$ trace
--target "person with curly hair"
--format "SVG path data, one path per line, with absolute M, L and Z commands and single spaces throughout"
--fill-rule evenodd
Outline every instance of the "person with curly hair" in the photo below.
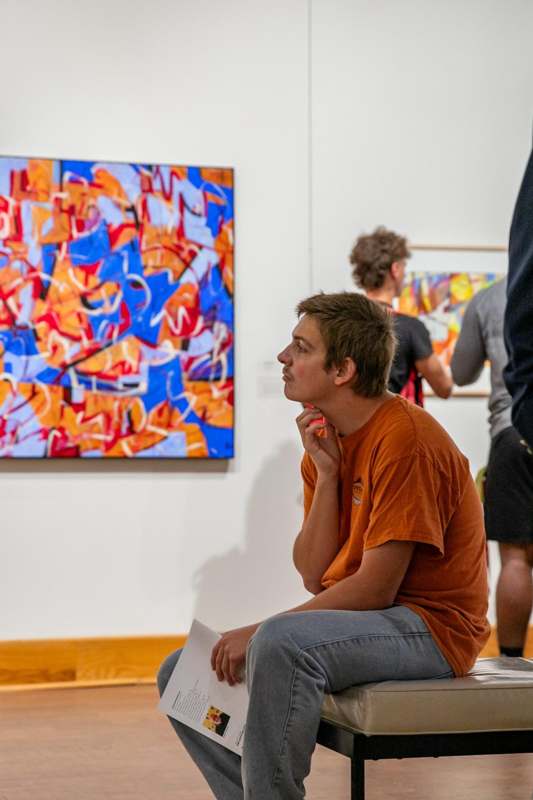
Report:
M 380 225 L 373 233 L 359 236 L 350 254 L 353 278 L 357 286 L 364 291 L 368 298 L 376 301 L 387 307 L 394 315 L 394 326 L 398 344 L 389 379 L 389 390 L 404 397 L 418 405 L 423 405 L 422 377 L 426 379 L 437 396 L 447 398 L 451 395 L 453 383 L 451 377 L 433 351 L 430 336 L 424 324 L 417 318 L 393 311 L 393 298 L 400 294 L 404 278 L 407 260 L 410 256 L 406 239 Z

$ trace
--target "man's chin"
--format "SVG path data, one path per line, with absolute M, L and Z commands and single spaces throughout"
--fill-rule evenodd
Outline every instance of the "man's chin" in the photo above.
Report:
M 287 399 L 295 401 L 298 401 L 299 398 L 295 397 L 294 393 L 291 388 L 291 386 L 289 382 L 284 382 L 284 394 Z
M 284 387 L 284 394 L 287 399 L 295 402 L 311 404 L 307 397 L 303 397 L 292 387 L 290 382 L 285 382 Z

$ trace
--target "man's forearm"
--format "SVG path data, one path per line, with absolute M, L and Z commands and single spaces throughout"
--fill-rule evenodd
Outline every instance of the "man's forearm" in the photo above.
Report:
M 393 604 L 395 597 L 385 590 L 377 590 L 375 586 L 369 584 L 357 573 L 356 573 L 345 578 L 329 588 L 324 590 L 308 601 L 290 610 L 292 611 L 323 610 L 376 610 L 389 607 Z
M 339 513 L 338 482 L 337 478 L 319 478 L 316 485 L 311 507 L 303 527 L 294 544 L 293 557 L 296 568 L 302 576 L 305 585 L 313 592 L 312 586 L 319 584 L 321 577 L 334 558 L 338 551 Z
M 361 563 L 356 572 L 323 591 L 307 602 L 291 610 L 296 611 L 319 610 L 376 610 L 390 607 L 394 603 L 414 553 L 416 543 L 411 541 L 392 540 L 364 551 Z

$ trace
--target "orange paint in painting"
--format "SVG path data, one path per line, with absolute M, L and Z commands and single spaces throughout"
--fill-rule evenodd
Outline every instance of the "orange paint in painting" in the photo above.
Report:
M 89 356 L 78 365 L 78 371 L 83 375 L 99 375 L 105 380 L 114 380 L 123 375 L 139 375 L 142 350 L 139 342 L 134 336 L 130 336 L 101 351 Z
M 198 306 L 198 287 L 188 283 L 182 285 L 178 291 L 165 303 L 158 339 L 158 345 L 169 347 L 164 342 L 172 344 L 178 350 L 182 350 L 184 346 L 184 339 L 188 339 L 194 332 L 198 324 L 199 319 Z
M 32 195 L 33 200 L 39 202 L 46 202 L 50 200 L 52 193 L 57 192 L 58 188 L 53 181 L 53 163 L 49 160 L 36 160 L 30 159 L 27 166 L 28 190 Z
M 227 427 L 233 425 L 233 407 L 232 402 L 233 387 L 230 382 L 215 384 L 210 384 L 206 382 L 194 382 L 186 381 L 183 388 L 191 400 L 195 413 L 209 424 L 220 427 Z
M 201 168 L 200 172 L 201 176 L 204 181 L 218 184 L 227 188 L 233 188 L 233 174 L 231 170 L 220 168 Z
M 446 366 L 449 366 L 461 327 L 462 318 L 468 303 L 477 292 L 489 286 L 501 277 L 495 273 L 446 273 L 412 272 L 406 274 L 404 285 L 397 304 L 397 311 L 421 319 L 428 329 L 431 336 L 434 351 Z

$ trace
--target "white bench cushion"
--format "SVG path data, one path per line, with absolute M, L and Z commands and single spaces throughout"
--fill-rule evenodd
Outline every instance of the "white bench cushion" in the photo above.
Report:
M 479 732 L 488 731 L 533 730 L 533 660 L 501 657 L 479 659 L 470 673 L 462 678 L 408 681 L 389 681 L 359 685 L 333 695 L 326 695 L 322 709 L 322 718 L 353 731 L 370 735 L 382 735 Z

